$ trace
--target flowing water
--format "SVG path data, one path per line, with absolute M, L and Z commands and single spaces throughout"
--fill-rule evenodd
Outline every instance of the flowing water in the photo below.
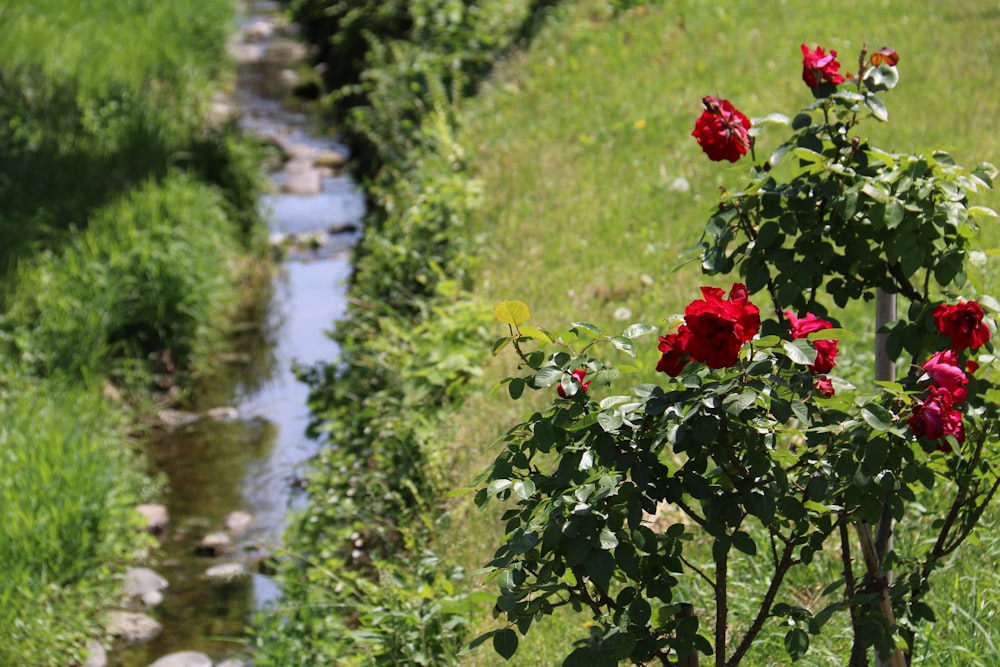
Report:
M 292 486 L 304 463 L 315 453 L 317 445 L 304 436 L 309 417 L 306 386 L 295 379 L 292 364 L 334 360 L 339 352 L 326 332 L 345 311 L 345 283 L 350 273 L 350 249 L 357 239 L 364 211 L 363 196 L 347 176 L 323 176 L 321 193 L 313 195 L 270 194 L 260 203 L 268 212 L 272 234 L 324 237 L 321 247 L 289 254 L 271 286 L 271 297 L 241 337 L 232 371 L 219 385 L 202 388 L 194 414 L 221 407 L 220 418 L 199 420 L 162 430 L 147 446 L 153 468 L 165 475 L 169 487 L 164 501 L 170 513 L 170 525 L 150 566 L 169 581 L 162 603 L 148 612 L 164 626 L 161 634 L 149 643 L 113 647 L 108 663 L 116 667 L 144 667 L 163 655 L 179 651 L 200 651 L 216 661 L 243 654 L 243 633 L 252 613 L 280 595 L 269 575 L 257 573 L 220 584 L 203 577 L 209 566 L 238 561 L 251 567 L 278 547 L 292 500 Z M 315 152 L 344 149 L 330 140 L 309 133 L 307 117 L 292 112 L 263 94 L 262 68 L 252 65 L 242 68 L 235 102 L 245 128 Z M 246 532 L 233 538 L 232 551 L 217 557 L 196 556 L 197 545 L 207 534 L 221 532 L 225 517 L 233 511 L 248 512 L 255 520 Z M 263 18 L 253 13 L 267 8 L 259 5 L 244 17 L 244 27 Z M 247 45 L 253 49 L 266 49 L 267 41 Z M 272 177 L 279 186 L 285 177 L 276 173 Z

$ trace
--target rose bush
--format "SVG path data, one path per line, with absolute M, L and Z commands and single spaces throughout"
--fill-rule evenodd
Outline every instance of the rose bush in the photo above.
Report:
M 700 256 L 704 274 L 740 273 L 729 292 L 705 285 L 668 332 L 640 322 L 613 336 L 583 321 L 559 332 L 528 324 L 529 307 L 513 300 L 498 304 L 493 313 L 509 330 L 493 344 L 494 353 L 512 346 L 522 373 L 502 381 L 511 398 L 555 385 L 560 399 L 528 416 L 502 436 L 503 450 L 476 482 L 476 503 L 504 502 L 505 537 L 486 570 L 499 589 L 495 610 L 508 624 L 479 637 L 507 659 L 517 651 L 518 635 L 562 606 L 589 613 L 589 629 L 568 651 L 564 665 L 689 665 L 695 653 L 712 654 L 716 667 L 741 665 L 767 628 L 783 627 L 785 649 L 794 661 L 806 654 L 812 637 L 831 624 L 848 630 L 853 640 L 843 664 L 867 666 L 869 650 L 892 665 L 906 665 L 922 623 L 935 619 L 926 599 L 934 569 L 966 540 L 998 488 L 998 387 L 994 365 L 995 299 L 983 293 L 974 271 L 983 254 L 974 245 L 979 220 L 997 217 L 991 210 L 969 205 L 968 195 L 991 185 L 996 168 L 963 169 L 943 153 L 906 155 L 875 148 L 854 132 L 866 116 L 884 122 L 889 115 L 879 95 L 898 83 L 895 50 L 862 51 L 857 76 L 840 76 L 836 52 L 803 47 L 804 79 L 817 99 L 793 119 L 775 113 L 752 122 L 727 101 L 706 96 L 693 135 L 710 159 L 736 161 L 750 152 L 747 187 L 724 195 L 709 217 Z M 887 298 L 903 300 L 902 316 L 880 324 L 877 355 L 901 370 L 859 386 L 832 375 L 848 333 L 830 313 L 856 299 L 884 304 Z M 941 511 L 930 540 L 895 549 L 892 528 L 917 501 Z M 610 390 L 639 365 L 614 363 L 613 354 L 636 355 L 636 339 L 658 335 L 657 380 Z M 753 618 L 734 618 L 730 611 L 733 573 L 748 566 L 765 573 Z M 823 603 L 804 606 L 786 584 L 789 574 L 826 560 Z M 760 162 L 753 154 L 766 129 L 789 128 L 792 134 Z

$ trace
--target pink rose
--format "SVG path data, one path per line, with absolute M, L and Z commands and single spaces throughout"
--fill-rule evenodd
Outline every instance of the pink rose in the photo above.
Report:
M 727 100 L 707 96 L 702 99 L 705 109 L 697 120 L 692 134 L 709 158 L 714 161 L 727 160 L 733 163 L 749 151 L 750 139 L 748 132 L 751 126 L 750 120 Z
M 801 49 L 803 56 L 803 81 L 811 88 L 816 88 L 823 80 L 838 85 L 846 79 L 839 73 L 840 63 L 836 60 L 837 52 L 833 49 L 827 55 L 823 47 L 817 46 L 814 52 L 810 52 L 809 48 L 803 43 Z
M 583 381 L 587 374 L 587 370 L 580 368 L 582 369 L 577 369 L 572 372 L 572 376 L 579 385 L 581 392 L 587 392 L 591 383 L 590 381 L 584 382 Z M 561 398 L 568 398 L 560 382 L 557 386 L 557 393 Z
M 811 313 L 807 313 L 805 317 L 799 318 L 790 311 L 785 311 L 785 316 L 790 323 L 792 340 L 803 338 L 814 332 L 833 328 L 832 323 L 817 317 Z M 818 353 L 814 364 L 809 367 L 814 374 L 825 374 L 830 372 L 835 365 L 835 360 L 839 352 L 837 340 L 830 339 L 813 341 L 812 344 Z
M 927 398 L 913 409 L 913 413 L 908 422 L 914 434 L 918 437 L 924 437 L 932 441 L 948 435 L 954 436 L 960 443 L 964 442 L 965 436 L 961 413 L 953 409 L 953 401 L 950 393 L 946 390 L 932 385 Z M 950 447 L 945 448 L 946 443 L 938 447 L 944 451 L 950 451 Z
M 988 341 L 990 337 L 989 327 L 983 322 L 984 312 L 980 304 L 974 301 L 967 302 L 961 301 L 954 305 L 940 304 L 934 309 L 933 314 L 939 331 L 950 338 L 952 347 L 959 351 L 967 348 L 976 349 Z
M 954 403 L 962 403 L 966 398 L 968 393 L 965 387 L 969 381 L 966 374 L 959 364 L 957 353 L 950 349 L 935 353 L 922 367 L 925 372 L 931 379 L 935 386 L 948 392 L 952 397 Z

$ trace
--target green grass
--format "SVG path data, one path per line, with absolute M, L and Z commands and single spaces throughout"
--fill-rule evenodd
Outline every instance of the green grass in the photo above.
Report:
M 28 385 L 18 382 L 0 394 L 0 519 L 0 569 L 5 574 L 0 580 L 0 664 L 70 665 L 93 630 L 102 604 L 117 595 L 114 574 L 137 545 L 134 506 L 152 491 L 140 474 L 131 445 L 122 437 L 108 406 L 93 391 L 46 384 Z
M 4 26 L 4 39 L 0 41 L 0 194 L 4 204 L 0 213 L 0 276 L 21 256 L 42 246 L 59 245 L 67 229 L 84 227 L 89 212 L 150 178 L 163 178 L 172 166 L 198 167 L 210 159 L 203 146 L 215 144 L 203 123 L 213 85 L 227 63 L 224 45 L 234 21 L 234 8 L 229 2 L 70 2 L 63 0 L 13 0 L 0 7 L 0 21 Z M 224 146 L 213 153 L 225 155 Z
M 16 285 L 1 330 L 9 336 L 8 356 L 19 361 L 24 371 L 42 377 L 65 375 L 79 381 L 91 375 L 121 375 L 122 364 L 150 362 L 150 369 L 167 370 L 157 356 L 168 350 L 172 363 L 186 369 L 198 351 L 208 349 L 222 336 L 213 319 L 231 305 L 234 298 L 232 276 L 237 254 L 236 234 L 217 192 L 181 176 L 159 184 L 151 183 L 94 212 L 87 227 L 58 251 L 47 251 L 23 261 L 13 277 Z
M 738 188 L 738 174 L 706 159 L 690 134 L 704 94 L 726 97 L 751 117 L 776 112 L 792 114 L 812 100 L 801 78 L 801 43 L 837 49 L 845 69 L 856 70 L 856 55 L 864 42 L 872 49 L 891 44 L 900 54 L 901 85 L 884 96 L 891 116 L 887 126 L 871 121 L 860 126 L 874 144 L 899 152 L 948 148 L 961 165 L 1000 159 L 1000 98 L 990 64 L 1000 58 L 1000 15 L 991 3 L 975 2 L 951 7 L 933 3 L 848 2 L 706 3 L 692 1 L 667 3 L 611 20 L 600 3 L 586 1 L 564 5 L 530 51 L 505 64 L 467 111 L 463 137 L 482 180 L 486 213 L 469 231 L 483 249 L 475 292 L 486 303 L 519 298 L 532 308 L 531 324 L 559 329 L 573 320 L 592 321 L 608 331 L 636 320 L 660 324 L 695 296 L 699 284 L 727 284 L 731 278 L 703 278 L 693 264 L 676 271 L 684 250 L 697 241 L 721 187 Z M 989 536 L 999 512 L 991 508 L 977 544 L 967 545 L 937 577 L 934 604 L 940 618 L 915 655 L 915 665 L 999 664 L 997 606 L 1000 601 L 999 544 Z M 453 445 L 455 486 L 465 486 L 497 453 L 489 444 L 531 407 L 489 393 L 489 384 L 511 371 L 512 358 L 506 355 L 489 365 L 488 380 L 453 419 L 440 439 Z M 452 506 L 452 524 L 438 547 L 470 570 L 487 562 L 503 528 L 494 515 L 476 510 L 469 499 Z M 516 665 L 558 665 L 571 639 L 581 636 L 584 617 L 564 614 L 533 630 L 517 653 Z M 814 646 L 807 664 L 842 665 L 845 632 Z M 746 665 L 787 665 L 777 628 L 769 628 L 769 638 Z M 871 353 L 866 338 L 842 347 L 844 370 L 862 372 Z M 464 665 L 495 665 L 500 661 L 487 644 L 466 658 Z M 792 581 L 805 601 L 816 588 L 814 573 L 801 572 Z M 872 320 L 862 308 L 843 314 L 844 324 L 863 331 Z M 746 618 L 754 608 L 754 595 L 740 596 L 734 618 Z M 985 272 L 986 291 L 996 294 L 1000 274 L 994 261 Z M 760 575 L 747 568 L 740 583 L 750 593 L 760 589 Z M 653 341 L 640 356 L 648 379 L 657 355 Z M 1000 246 L 1000 231 L 995 225 L 982 231 L 984 246 Z M 482 605 L 480 630 L 493 627 L 489 605 Z M 975 203 L 997 207 L 1000 197 L 994 191 Z M 691 185 L 688 192 L 671 187 L 681 177 Z M 630 312 L 620 323 L 614 315 L 621 308 Z M 763 146 L 775 145 L 777 138 L 763 138 Z

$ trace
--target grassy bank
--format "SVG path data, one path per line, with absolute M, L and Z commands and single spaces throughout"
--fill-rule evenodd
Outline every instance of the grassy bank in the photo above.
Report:
M 998 158 L 1000 142 L 987 128 L 995 125 L 995 83 L 983 68 L 1000 49 L 987 3 L 955 12 L 929 3 L 787 3 L 780 8 L 744 2 L 715 6 L 692 2 L 662 4 L 611 19 L 598 2 L 568 4 L 530 52 L 510 61 L 468 112 L 463 137 L 476 148 L 472 158 L 485 193 L 484 214 L 468 232 L 481 237 L 484 256 L 474 291 L 487 303 L 520 298 L 532 308 L 532 324 L 560 329 L 573 321 L 593 322 L 607 331 L 637 320 L 660 324 L 683 308 L 700 285 L 726 282 L 702 277 L 696 264 L 678 268 L 684 251 L 698 240 L 721 185 L 739 187 L 723 168 L 706 160 L 690 134 L 704 94 L 728 98 L 752 116 L 794 111 L 808 103 L 808 91 L 801 81 L 801 42 L 837 49 L 847 70 L 864 42 L 875 48 L 889 43 L 900 53 L 901 85 L 886 97 L 891 122 L 863 126 L 874 143 L 904 152 L 946 146 L 963 165 Z M 968 546 L 939 578 L 938 621 L 917 658 L 926 665 L 991 664 L 997 660 L 993 639 L 998 598 L 982 592 L 995 585 L 996 544 L 988 537 L 1000 514 L 993 510 L 984 522 L 981 541 Z M 529 408 L 488 393 L 489 382 L 509 373 L 513 358 L 504 356 L 493 363 L 480 393 L 470 399 L 441 439 L 454 443 L 456 485 L 466 484 L 496 453 L 489 445 Z M 492 520 L 496 536 L 500 531 L 500 518 L 485 516 L 469 503 L 456 505 L 445 549 L 468 567 L 487 562 L 496 544 L 484 524 Z M 585 616 L 568 615 L 532 630 L 514 660 L 521 665 L 552 665 L 569 652 L 570 639 L 586 636 Z M 777 621 L 750 665 L 787 664 Z M 843 349 L 845 372 L 863 373 L 870 363 L 870 338 L 863 336 Z M 806 659 L 809 664 L 842 664 L 844 637 L 833 636 L 826 645 L 814 645 Z M 762 583 L 744 571 L 745 608 L 734 613 L 747 617 Z M 866 330 L 872 323 L 866 308 L 839 315 L 848 327 Z M 654 341 L 638 354 L 645 367 L 638 378 L 651 380 L 657 354 Z M 469 655 L 467 665 L 494 665 L 499 660 L 487 644 Z M 796 581 L 802 604 L 816 604 L 820 599 L 813 581 Z M 995 293 L 1000 273 L 992 259 L 985 270 L 986 291 Z M 1000 232 L 995 225 L 982 231 L 985 246 L 997 247 Z M 996 207 L 999 197 L 993 191 L 976 203 Z M 490 627 L 491 609 L 483 604 L 480 628 Z M 967 59 L 947 55 L 975 44 Z M 976 596 L 959 593 L 969 585 Z
M 239 137 L 234 126 L 207 122 L 213 91 L 224 84 L 229 65 L 223 48 L 235 22 L 234 6 L 228 2 L 129 3 L 15 2 L 0 7 L 5 39 L 0 40 L 0 436 L 2 443 L 0 566 L 6 574 L 0 585 L 0 635 L 7 639 L 0 651 L 2 664 L 64 665 L 80 663 L 87 638 L 101 637 L 101 608 L 116 604 L 117 577 L 127 560 L 146 548 L 134 522 L 134 505 L 155 495 L 157 485 L 145 476 L 140 444 L 127 437 L 128 422 L 156 391 L 187 384 L 193 373 L 209 370 L 211 352 L 224 343 L 220 326 L 236 303 L 238 268 L 256 253 L 265 234 L 255 209 L 261 186 L 256 149 Z M 111 402 L 101 395 L 123 395 L 122 402 Z

